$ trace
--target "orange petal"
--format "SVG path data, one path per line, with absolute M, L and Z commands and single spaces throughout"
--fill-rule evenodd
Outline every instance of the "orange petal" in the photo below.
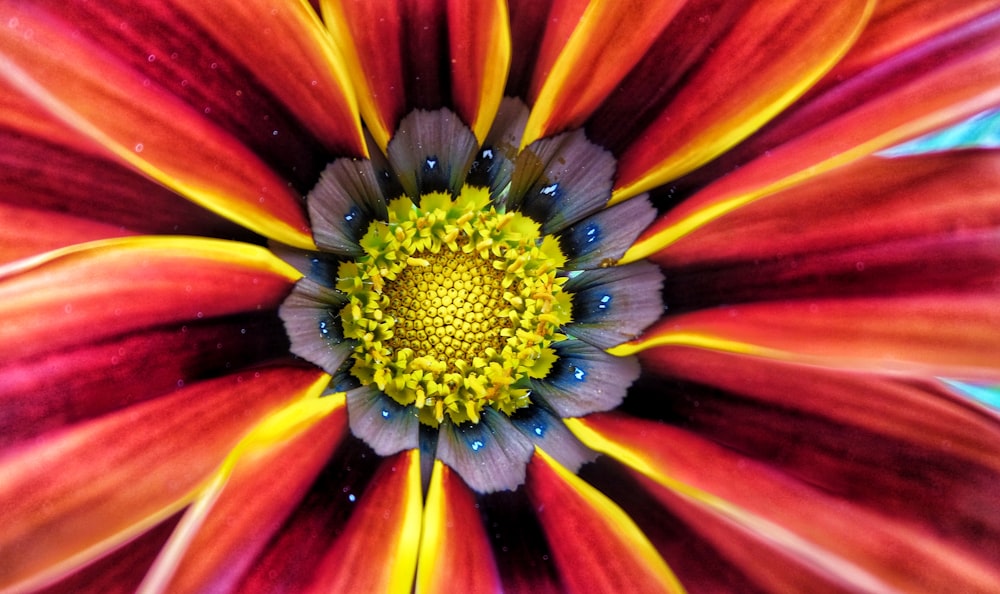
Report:
M 145 572 L 153 562 L 175 527 L 180 513 L 153 528 L 127 544 L 80 570 L 39 591 L 39 594 L 63 594 L 70 592 L 77 594 L 134 594 L 141 583 Z
M 522 148 L 539 139 L 580 125 L 618 84 L 649 48 L 684 3 L 677 0 L 622 0 L 615 2 L 591 2 L 578 20 L 561 26 L 576 25 L 550 68 L 540 68 L 535 71 L 532 95 L 533 106 L 522 139 Z M 556 31 L 551 38 L 557 40 L 562 36 Z M 552 51 L 552 41 L 545 50 Z
M 244 433 L 261 419 L 314 389 L 315 383 L 327 377 L 319 371 L 273 367 L 203 382 L 169 395 L 116 412 L 5 453 L 0 462 L 0 504 L 5 511 L 5 525 L 0 538 L 0 558 L 5 559 L 1 587 L 20 589 L 44 584 L 118 546 L 166 518 L 191 501 Z
M 825 423 L 825 432 L 856 436 L 863 432 L 875 435 L 885 442 L 895 442 L 900 449 L 935 453 L 948 462 L 935 461 L 942 466 L 982 466 L 1000 474 L 1000 459 L 997 455 L 1000 433 L 997 419 L 951 392 L 938 381 L 906 381 L 862 372 L 835 370 L 697 349 L 664 348 L 648 350 L 641 355 L 644 369 L 655 374 L 708 387 L 728 396 L 718 398 L 728 403 L 737 399 L 745 404 L 745 410 L 760 409 L 760 417 L 773 410 L 776 417 L 783 411 L 803 419 L 801 426 L 806 427 L 806 418 L 816 418 L 812 426 Z M 789 434 L 775 433 L 765 447 L 778 449 Z M 905 477 L 888 471 L 886 480 L 913 480 L 912 476 Z M 700 398 L 702 407 L 713 407 L 705 398 Z M 748 419 L 756 414 L 748 411 L 744 416 Z M 734 440 L 741 431 L 732 430 Z M 734 402 L 731 411 L 739 409 Z M 713 408 L 724 409 L 723 404 Z
M 0 265 L 22 258 L 78 243 L 107 238 L 124 236 L 133 234 L 117 226 L 54 212 L 0 203 L 0 220 L 4 221 L 0 227 Z
M 639 340 L 610 350 L 615 354 L 625 355 L 657 347 L 691 347 L 836 368 L 922 376 L 981 377 L 1000 377 L 1000 305 L 995 294 L 967 292 L 957 294 L 939 293 L 907 297 L 819 299 L 756 303 L 703 310 L 664 319 Z
M 684 592 L 682 586 L 633 520 L 609 499 L 539 449 L 528 467 L 527 488 L 551 548 L 565 588 L 571 592 Z
M 5 322 L 0 328 L 0 360 L 12 361 L 80 343 L 82 338 L 93 342 L 155 325 L 196 320 L 277 307 L 299 273 L 258 246 L 218 240 L 146 236 L 107 240 L 75 246 L 17 262 L 0 270 L 0 311 Z
M 265 0 L 224 0 L 212 2 L 184 0 L 175 3 L 177 9 L 189 15 L 254 73 L 263 85 L 289 107 L 330 150 L 337 154 L 361 157 L 367 155 L 360 119 L 346 65 L 336 50 L 327 30 L 307 2 L 296 1 L 279 4 Z
M 2 241 L 7 260 L 93 239 L 126 235 L 130 232 L 202 235 L 246 239 L 257 237 L 245 229 L 181 197 L 106 155 L 99 145 L 70 130 L 0 78 L 0 171 L 0 202 L 10 209 L 0 219 L 6 222 L 2 231 L 10 238 Z M 49 223 L 43 220 L 46 215 L 53 217 Z
M 932 531 L 838 498 L 678 428 L 616 415 L 603 414 L 568 422 L 575 433 L 589 446 L 613 457 L 634 470 L 650 493 L 685 521 L 765 590 L 781 591 L 824 590 L 875 591 L 938 591 L 989 592 L 998 578 L 998 570 L 970 551 L 941 540 Z
M 572 34 L 589 4 L 587 0 L 508 0 L 512 41 L 512 61 L 506 95 L 532 102 L 545 78 Z
M 489 0 L 471 3 L 464 0 L 450 0 L 448 11 L 449 48 L 452 59 L 452 95 L 456 111 L 471 128 L 479 143 L 483 144 L 499 108 L 503 93 L 511 58 L 511 43 L 506 0 Z
M 412 591 L 416 567 L 421 527 L 422 497 L 418 450 L 398 454 L 385 460 L 361 497 L 345 529 L 318 568 L 311 592 L 373 592 L 408 593 Z
M 750 203 L 914 137 L 961 120 L 1000 103 L 1000 14 L 929 39 L 841 85 L 835 86 L 782 119 L 759 139 L 750 140 L 755 148 L 748 153 L 753 159 L 688 199 L 651 226 L 624 258 L 625 262 L 657 252 L 704 225 Z
M 677 96 L 620 158 L 617 187 L 613 200 L 619 200 L 639 194 L 690 171 L 714 158 L 751 134 L 792 103 L 833 67 L 855 41 L 871 14 L 874 4 L 871 0 L 854 0 L 830 6 L 807 2 L 757 3 L 748 10 L 688 80 Z
M 489 541 L 483 526 L 478 504 L 472 491 L 441 460 L 435 460 L 426 500 L 417 573 L 416 591 L 426 593 L 445 593 L 449 592 L 482 593 L 498 592 L 502 590 Z
M 873 246 L 906 239 L 937 239 L 1000 226 L 1000 151 L 967 151 L 889 159 L 869 157 L 835 171 L 822 174 L 759 201 L 753 202 L 705 224 L 653 255 L 652 259 L 665 266 L 708 266 L 726 262 L 768 259 L 780 254 L 785 257 L 865 246 Z
M 500 0 L 472 3 L 456 1 L 449 3 L 354 0 L 323 0 L 321 4 L 325 21 L 345 58 L 355 84 L 362 116 L 377 145 L 384 151 L 401 118 L 414 108 L 431 109 L 453 107 L 481 142 L 485 139 L 501 100 L 511 53 L 506 3 Z M 445 95 L 450 86 L 451 98 Z
M 298 504 L 347 431 L 346 410 L 342 394 L 300 400 L 259 424 L 234 448 L 213 482 L 192 504 L 146 578 L 144 592 L 177 592 L 234 591 L 243 575 Z
M 0 11 L 0 19 L 9 25 L 0 31 L 0 75 L 72 129 L 99 143 L 119 160 L 195 202 L 272 239 L 300 247 L 312 247 L 308 224 L 298 197 L 259 158 L 197 112 L 156 85 L 146 83 L 140 75 L 93 44 L 74 36 L 69 24 L 41 17 L 34 11 L 7 9 Z

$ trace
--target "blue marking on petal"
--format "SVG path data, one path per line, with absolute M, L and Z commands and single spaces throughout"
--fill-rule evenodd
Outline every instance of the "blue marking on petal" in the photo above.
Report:
M 577 380 L 582 381 L 586 381 L 586 372 L 583 368 L 571 365 L 570 368 L 572 371 L 573 377 Z
M 478 451 L 484 447 L 485 446 L 484 442 L 478 439 L 472 441 L 470 445 L 473 451 Z
M 540 189 L 540 193 L 550 196 L 556 196 L 559 190 L 559 183 L 554 183 L 544 187 Z
M 386 419 L 390 418 L 390 414 L 389 410 L 385 409 L 382 409 L 381 414 L 382 417 Z
M 599 240 L 601 236 L 601 231 L 599 226 L 595 223 L 591 223 L 586 226 L 584 232 L 586 244 L 591 244 Z
M 438 162 L 437 158 L 433 157 L 428 157 L 425 161 L 425 166 L 427 170 L 433 170 L 437 167 Z
M 612 296 L 609 294 L 604 294 L 599 300 L 598 308 L 603 310 L 608 308 L 612 300 Z

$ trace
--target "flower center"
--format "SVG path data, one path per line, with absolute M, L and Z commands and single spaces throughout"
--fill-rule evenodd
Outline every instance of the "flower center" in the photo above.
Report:
M 556 356 L 549 345 L 564 338 L 557 330 L 570 321 L 570 295 L 562 290 L 565 279 L 555 275 L 565 259 L 554 237 L 542 237 L 537 224 L 520 213 L 498 213 L 490 204 L 488 190 L 466 186 L 458 197 L 439 192 L 422 195 L 418 206 L 405 196 L 389 203 L 389 222 L 373 222 L 360 242 L 365 255 L 339 266 L 337 287 L 349 297 L 340 313 L 345 337 L 357 340 L 352 372 L 363 384 L 373 384 L 402 405 L 416 407 L 420 421 L 435 428 L 447 418 L 453 423 L 478 422 L 484 406 L 509 414 L 530 404 L 528 378 L 544 378 Z

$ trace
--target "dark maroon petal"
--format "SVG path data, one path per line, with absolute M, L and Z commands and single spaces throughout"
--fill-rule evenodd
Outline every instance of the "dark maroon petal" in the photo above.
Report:
M 53 119 L 5 84 L 0 84 L 0 202 L 12 206 L 80 218 L 82 226 L 88 220 L 120 229 L 119 234 L 136 233 L 203 235 L 232 239 L 259 241 L 258 237 L 245 229 L 181 197 L 110 158 L 98 147 Z M 44 238 L 48 231 L 55 241 L 64 230 L 69 238 L 73 237 L 72 231 L 56 220 L 50 225 L 36 227 L 34 231 Z
M 619 505 L 630 517 L 641 519 L 641 528 L 667 563 L 673 569 L 688 592 L 710 592 L 752 594 L 764 594 L 764 590 L 758 589 L 745 574 L 691 526 L 687 524 L 648 492 L 646 485 L 639 480 L 624 466 L 608 456 L 601 456 L 595 464 L 585 466 L 581 471 L 580 475 Z
M 234 591 L 265 594 L 297 594 L 303 591 L 314 578 L 319 563 L 343 532 L 345 525 L 356 507 L 359 499 L 368 487 L 380 459 L 361 441 L 348 437 L 329 460 L 323 471 L 314 482 L 297 508 L 250 567 L 246 576 Z
M 748 7 L 750 3 L 725 0 L 689 0 L 657 39 L 643 58 L 584 125 L 592 141 L 620 155 L 632 140 L 639 136 L 672 99 L 683 85 L 685 78 L 719 39 Z
M 174 592 L 233 592 L 267 544 L 297 507 L 348 431 L 343 399 L 331 396 L 312 400 L 302 409 L 310 409 L 277 439 L 269 440 L 269 436 L 254 442 L 252 433 L 246 450 L 231 457 L 233 466 L 231 472 L 217 490 L 210 488 L 190 507 L 144 583 L 145 588 Z
M 422 515 L 422 496 L 418 452 L 414 450 L 383 459 L 378 470 L 357 502 L 341 534 L 320 562 L 313 582 L 306 591 L 317 594 L 323 592 L 396 592 L 409 591 L 412 587 L 416 570 Z
M 171 325 L 147 328 L 102 340 L 89 341 L 25 359 L 0 363 L 0 447 L 5 445 L 170 393 L 200 381 L 271 359 L 287 351 L 285 333 L 271 310 L 259 315 L 236 316 L 196 321 L 183 325 Z
M 1000 423 L 997 416 L 967 402 L 936 381 L 909 381 L 858 373 L 826 370 L 709 352 L 676 349 L 643 354 L 645 367 L 654 373 L 685 381 L 663 391 L 661 382 L 649 385 L 625 405 L 627 410 L 667 420 L 769 464 L 787 474 L 884 514 L 932 527 L 939 536 L 974 549 L 994 563 L 1000 562 L 1000 550 L 992 544 L 1000 541 L 1000 515 L 989 501 L 1000 482 Z
M 235 136 L 289 180 L 303 193 L 309 189 L 330 157 L 313 128 L 294 115 L 294 109 L 305 105 L 289 105 L 276 94 L 248 60 L 250 56 L 239 52 L 231 37 L 248 34 L 235 26 L 227 30 L 211 27 L 208 22 L 200 21 L 195 11 L 179 2 L 167 3 L 145 0 L 136 2 L 116 0 L 96 3 L 79 0 L 64 2 L 47 0 L 38 4 L 73 25 L 78 34 L 97 43 L 153 84 L 162 87 Z M 293 71 L 305 81 L 309 73 Z
M 537 518 L 533 504 L 528 500 L 524 488 L 513 492 L 507 491 L 479 497 L 479 503 L 487 535 L 490 540 L 494 555 L 505 592 L 524 594 L 554 594 L 562 592 L 548 545 Z

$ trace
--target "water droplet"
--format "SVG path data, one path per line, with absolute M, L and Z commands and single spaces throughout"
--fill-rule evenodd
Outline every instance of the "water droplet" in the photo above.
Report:
M 348 496 L 348 500 L 353 503 L 354 502 L 356 501 L 356 496 L 353 494 L 349 494 Z
M 149 54 L 147 57 L 147 61 L 151 63 L 155 61 L 157 59 L 156 58 L 155 54 Z
M 140 153 L 143 151 L 144 147 L 143 143 L 139 143 L 135 145 L 134 149 L 136 153 Z

